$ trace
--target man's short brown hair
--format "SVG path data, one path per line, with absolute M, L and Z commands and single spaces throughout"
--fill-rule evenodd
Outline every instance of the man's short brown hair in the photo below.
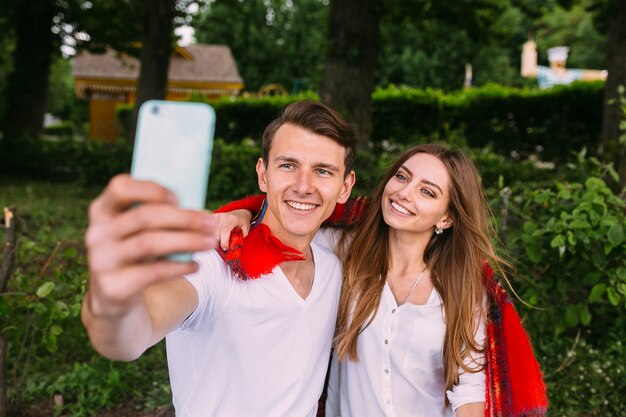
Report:
M 339 112 L 328 105 L 318 101 L 304 100 L 292 103 L 285 107 L 281 115 L 270 123 L 266 128 L 262 137 L 262 155 L 264 162 L 267 166 L 272 141 L 276 133 L 281 126 L 285 124 L 291 124 L 318 135 L 325 136 L 333 140 L 345 148 L 345 176 L 351 171 L 353 166 L 356 148 L 356 135 L 352 127 Z

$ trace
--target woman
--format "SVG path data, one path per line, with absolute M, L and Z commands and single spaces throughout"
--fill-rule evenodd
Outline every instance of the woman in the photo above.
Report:
M 339 247 L 344 245 L 344 279 L 338 317 L 337 333 L 325 414 L 332 417 L 393 416 L 540 416 L 546 413 L 547 401 L 540 371 L 519 320 L 505 294 L 492 277 L 491 265 L 505 278 L 502 261 L 495 253 L 490 241 L 493 234 L 488 221 L 489 212 L 478 174 L 472 162 L 463 153 L 437 145 L 428 144 L 414 147 L 402 154 L 387 172 L 365 211 L 340 242 Z M 346 219 L 355 213 L 344 213 Z

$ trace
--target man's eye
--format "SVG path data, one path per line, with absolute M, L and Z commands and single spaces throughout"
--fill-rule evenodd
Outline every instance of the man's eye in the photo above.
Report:
M 280 165 L 279 164 L 279 168 L 289 169 L 293 168 L 293 164 L 289 163 L 285 163 Z
M 325 169 L 318 169 L 318 173 L 324 175 L 331 175 L 331 172 Z

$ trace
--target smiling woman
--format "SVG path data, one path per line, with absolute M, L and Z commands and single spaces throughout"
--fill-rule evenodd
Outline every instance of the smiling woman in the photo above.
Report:
M 437 145 L 426 144 L 414 147 L 400 156 L 389 170 L 369 203 L 369 207 L 354 226 L 344 263 L 344 278 L 338 320 L 335 357 L 333 361 L 326 414 L 335 417 L 374 415 L 461 417 L 543 415 L 548 407 L 540 371 L 518 317 L 493 276 L 492 266 L 506 279 L 503 267 L 507 264 L 497 256 L 489 240 L 493 234 L 488 221 L 489 210 L 475 165 L 462 153 Z M 504 341 L 510 334 L 515 334 L 517 358 L 522 364 L 522 372 L 509 370 L 506 360 Z M 518 385 L 518 381 L 527 381 L 525 386 Z M 507 327 L 497 327 L 505 320 Z

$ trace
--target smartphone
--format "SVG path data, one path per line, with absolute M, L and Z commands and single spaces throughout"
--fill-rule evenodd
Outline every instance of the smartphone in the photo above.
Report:
M 148 100 L 140 107 L 137 125 L 131 170 L 131 177 L 143 180 L 151 180 L 167 188 L 177 196 L 181 208 L 202 210 L 205 206 L 206 193 L 210 168 L 215 120 L 215 111 L 208 105 L 203 103 Z M 173 254 L 168 257 L 173 260 L 184 262 L 191 260 L 191 254 Z

